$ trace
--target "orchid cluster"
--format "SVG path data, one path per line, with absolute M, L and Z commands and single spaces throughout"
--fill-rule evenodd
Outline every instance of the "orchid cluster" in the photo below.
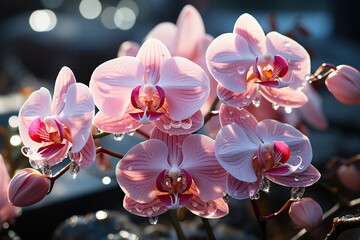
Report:
M 165 22 L 158 25 L 146 36 L 142 44 L 129 41 L 121 44 L 117 57 L 101 64 L 93 72 L 88 86 L 77 82 L 71 68 L 63 67 L 57 76 L 53 95 L 44 87 L 31 94 L 19 111 L 19 131 L 23 144 L 22 153 L 29 159 L 30 167 L 20 171 L 10 180 L 6 172 L 4 162 L 0 159 L 1 180 L 0 185 L 0 222 L 14 218 L 18 207 L 25 207 L 37 203 L 49 194 L 56 180 L 66 171 L 77 172 L 92 166 L 97 159 L 97 155 L 106 153 L 119 158 L 115 171 L 117 181 L 124 194 L 123 207 L 132 214 L 153 219 L 172 209 L 186 209 L 203 219 L 224 218 L 230 211 L 228 203 L 229 198 L 240 200 L 250 199 L 257 215 L 256 202 L 262 192 L 269 192 L 271 183 L 290 188 L 291 196 L 279 212 L 268 216 L 258 216 L 259 222 L 265 222 L 287 210 L 290 217 L 297 226 L 308 229 L 316 226 L 322 220 L 323 212 L 318 203 L 310 197 L 303 197 L 305 188 L 315 184 L 321 177 L 320 172 L 311 164 L 313 157 L 312 146 L 304 128 L 304 121 L 315 128 L 326 129 L 327 123 L 321 111 L 320 97 L 310 83 L 323 79 L 328 90 L 343 104 L 360 104 L 360 72 L 349 65 L 334 66 L 325 63 L 312 74 L 310 67 L 310 57 L 306 49 L 293 39 L 275 31 L 266 34 L 256 19 L 247 13 L 241 15 L 234 24 L 233 32 L 222 34 L 215 38 L 206 33 L 203 21 L 198 11 L 190 4 L 182 9 L 176 24 Z M 147 139 L 134 146 L 126 153 L 114 153 L 96 144 L 95 139 L 111 134 L 119 140 L 126 134 L 131 136 L 138 133 Z M 53 175 L 52 167 L 69 158 L 69 165 Z

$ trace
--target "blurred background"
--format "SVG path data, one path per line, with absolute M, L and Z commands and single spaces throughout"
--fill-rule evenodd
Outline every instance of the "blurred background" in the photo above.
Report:
M 117 52 L 121 43 L 129 40 L 141 43 L 146 34 L 157 24 L 166 21 L 175 22 L 182 8 L 187 4 L 195 6 L 202 16 L 205 24 L 206 32 L 215 37 L 226 32 L 231 32 L 236 19 L 243 13 L 248 12 L 258 20 L 266 32 L 273 30 L 292 36 L 309 51 L 312 57 L 313 70 L 325 61 L 336 65 L 346 63 L 360 70 L 360 29 L 358 25 L 358 8 L 339 0 L 268 1 L 264 0 L 245 0 L 241 1 L 223 0 L 195 0 L 191 1 L 167 0 L 35 0 L 28 1 L 16 0 L 1 0 L 0 5 L 0 125 L 7 126 L 10 117 L 17 114 L 18 110 L 30 92 L 44 86 L 52 90 L 57 75 L 62 66 L 67 66 L 72 69 L 78 82 L 88 83 L 93 70 L 100 64 L 117 56 Z M 76 214 L 80 215 L 107 209 L 122 211 L 122 193 L 113 177 L 113 173 L 108 173 L 111 179 L 104 182 L 105 174 L 90 170 L 90 174 L 83 175 L 76 180 L 78 184 L 72 184 L 72 176 L 64 177 L 60 183 L 55 184 L 54 192 L 38 205 L 23 209 L 23 213 L 16 221 L 15 230 L 22 239 L 51 239 L 61 223 L 77 225 L 79 221 L 70 218 Z M 350 156 L 360 151 L 359 133 L 360 125 L 359 108 L 352 108 L 340 104 L 323 91 L 324 103 L 324 111 L 329 120 L 330 125 L 336 129 L 326 133 L 313 130 L 312 134 L 313 142 L 318 148 L 314 147 L 315 165 L 321 166 L 335 154 Z M 119 149 L 117 145 L 116 150 L 123 153 L 138 140 L 127 137 Z M 257 225 L 246 225 L 246 219 L 238 218 L 236 223 L 243 223 L 247 230 L 256 232 Z M 52 239 L 90 239 L 89 236 L 72 238 L 63 233 L 63 237 L 58 236 Z M 242 234 L 238 239 L 257 239 Z M 97 236 L 93 239 L 132 239 L 128 238 L 101 238 Z M 1 137 L 0 150 L 6 145 Z M 93 220 L 105 219 L 101 217 L 89 217 Z M 275 239 L 289 239 L 283 236 Z M 244 204 L 239 208 L 247 208 Z

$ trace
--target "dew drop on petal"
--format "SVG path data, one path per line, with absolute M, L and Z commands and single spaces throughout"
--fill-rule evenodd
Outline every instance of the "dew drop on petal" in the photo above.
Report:
M 271 185 L 269 180 L 267 178 L 263 177 L 260 184 L 260 189 L 265 192 L 269 192 L 270 188 L 270 184 Z
M 143 205 L 138 203 L 138 204 L 135 205 L 135 208 L 137 212 L 141 213 L 143 210 L 144 206 Z
M 117 141 L 121 141 L 124 137 L 125 136 L 124 133 L 118 133 L 114 134 L 114 140 Z
M 39 166 L 37 161 L 33 159 L 29 159 L 29 163 L 31 167 L 35 169 L 39 169 L 40 166 Z
M 256 200 L 260 197 L 259 192 L 254 186 L 253 184 L 249 184 L 248 188 L 249 198 L 252 200 Z
M 304 165 L 300 165 L 298 168 L 299 170 L 303 170 L 304 169 Z
M 155 204 L 155 205 L 152 206 L 152 209 L 154 212 L 159 211 L 160 207 L 159 206 Z
M 290 196 L 291 194 L 291 199 L 297 199 L 297 200 L 301 199 L 305 192 L 305 187 L 293 187 L 291 190 Z
M 147 210 L 146 208 L 146 214 L 149 216 L 153 214 L 153 212 L 152 208 L 148 208 Z
M 217 210 L 217 206 L 215 202 L 211 200 L 211 201 L 206 202 L 206 204 L 205 208 L 208 213 L 211 214 L 215 213 Z
M 292 112 L 292 108 L 290 107 L 285 107 L 284 109 L 285 113 L 290 114 Z
M 70 166 L 69 170 L 71 175 L 72 175 L 73 179 L 75 179 L 76 178 L 78 173 L 80 170 L 80 166 L 74 161 L 73 160 L 70 164 Z
M 276 103 L 272 103 L 272 107 L 274 110 L 278 110 L 279 109 L 279 105 Z
M 188 118 L 181 121 L 181 127 L 184 129 L 190 129 L 192 126 L 192 122 L 191 118 Z
M 308 83 L 312 83 L 313 78 L 312 78 L 311 74 L 307 74 L 305 77 L 305 79 Z
M 226 195 L 223 197 L 223 201 L 226 203 L 229 203 L 230 201 L 230 199 L 228 195 Z
M 164 123 L 163 126 L 164 129 L 167 130 L 171 129 L 171 123 L 167 124 L 168 123 Z
M 192 205 L 193 207 L 197 207 L 198 205 L 198 203 L 194 201 L 193 200 Z
M 52 176 L 52 172 L 51 168 L 48 164 L 44 164 L 41 168 L 41 170 L 43 174 L 48 176 Z
M 29 147 L 23 147 L 22 146 L 21 151 L 24 156 L 28 156 L 26 155 L 29 154 L 31 150 Z
M 132 136 L 135 134 L 135 130 L 133 131 L 131 131 L 127 132 L 127 135 Z
M 238 73 L 242 75 L 243 74 L 245 73 L 245 67 L 241 66 L 240 66 L 237 71 L 238 71 Z
M 287 42 L 285 42 L 284 45 L 287 49 L 288 48 L 290 47 L 290 44 Z
M 180 128 L 181 126 L 181 121 L 172 121 L 171 123 L 171 127 L 176 128 Z
M 153 225 L 156 225 L 158 221 L 158 217 L 156 216 L 152 217 L 149 217 L 149 223 Z
M 260 99 L 256 97 L 256 99 L 255 97 L 252 101 L 252 104 L 256 107 L 260 107 L 261 103 Z

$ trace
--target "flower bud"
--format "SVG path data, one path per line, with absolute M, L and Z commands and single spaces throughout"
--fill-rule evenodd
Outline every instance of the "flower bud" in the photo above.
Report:
M 350 190 L 355 191 L 359 191 L 360 189 L 360 172 L 355 165 L 348 165 L 350 166 L 345 165 L 341 165 L 337 170 L 337 175 L 340 181 L 344 186 Z
M 339 65 L 334 72 L 330 73 L 325 82 L 328 89 L 334 96 L 338 101 L 344 104 L 360 104 L 360 72 L 356 69 L 350 66 L 346 65 Z
M 24 207 L 35 204 L 43 199 L 47 195 L 51 185 L 51 180 L 36 170 L 31 168 L 26 168 L 22 170 L 12 178 L 9 184 L 8 191 L 8 198 L 9 202 L 16 206 L 20 207 Z
M 291 219 L 298 227 L 309 229 L 314 227 L 320 223 L 322 219 L 323 213 L 323 212 L 319 204 L 311 198 L 304 198 L 300 200 L 291 204 L 291 205 L 288 212 Z

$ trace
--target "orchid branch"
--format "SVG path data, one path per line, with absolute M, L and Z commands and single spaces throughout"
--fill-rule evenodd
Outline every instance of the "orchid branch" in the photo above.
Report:
M 96 154 L 100 153 L 104 153 L 109 155 L 120 159 L 123 158 L 124 155 L 117 153 L 116 153 L 112 151 L 102 147 L 98 147 L 96 150 Z

